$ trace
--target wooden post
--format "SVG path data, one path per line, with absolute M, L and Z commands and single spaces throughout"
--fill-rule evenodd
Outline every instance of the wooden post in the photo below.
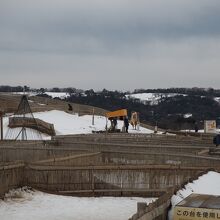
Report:
M 140 121 L 139 112 L 137 112 L 137 130 L 140 131 Z
M 107 128 L 108 120 L 106 116 L 106 124 L 105 128 L 106 130 L 106 134 L 108 131 L 108 126 Z
M 3 112 L 0 111 L 0 122 L 1 136 L 1 140 L 3 140 Z
M 93 107 L 93 114 L 92 121 L 92 125 L 94 125 L 94 113 L 95 111 Z

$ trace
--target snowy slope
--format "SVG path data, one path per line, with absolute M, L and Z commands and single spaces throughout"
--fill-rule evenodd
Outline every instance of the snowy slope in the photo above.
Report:
M 173 97 L 178 95 L 182 95 L 181 94 L 175 93 L 139 93 L 135 94 L 131 94 L 126 96 L 131 98 L 138 99 L 142 102 L 145 103 L 151 103 L 149 104 L 154 105 L 158 104 L 158 101 L 163 98 L 168 97 Z
M 111 220 L 126 220 L 130 217 L 136 212 L 137 208 L 137 202 L 144 202 L 149 203 L 155 199 L 147 198 L 119 198 L 109 197 L 87 198 L 64 196 L 53 195 L 44 193 L 38 191 L 34 191 L 27 190 L 27 192 L 20 189 L 16 190 L 17 191 L 12 191 L 7 195 L 5 200 L 0 200 L 0 219 L 3 220 L 89 220 L 104 220 L 102 219 Z
M 54 127 L 57 135 L 78 134 L 85 134 L 92 133 L 92 131 L 94 131 L 105 130 L 106 122 L 106 118 L 102 116 L 95 116 L 94 119 L 94 125 L 92 125 L 92 115 L 77 116 L 79 115 L 77 114 L 70 114 L 63 111 L 53 110 L 51 111 L 34 113 L 34 117 L 46 121 L 46 122 L 54 124 Z M 130 125 L 129 128 L 129 132 L 132 133 L 153 133 L 153 131 L 142 127 L 140 127 L 139 131 L 135 130 L 134 131 Z M 8 117 L 4 118 L 4 135 L 6 134 L 8 122 Z M 15 138 L 20 129 L 16 128 L 17 129 L 12 129 L 14 134 L 13 138 Z M 123 121 L 118 121 L 118 128 L 121 129 L 123 125 Z M 33 129 L 27 129 L 28 133 L 31 137 L 33 133 Z M 51 137 L 45 135 L 43 135 L 43 139 L 47 139 Z M 110 127 L 110 123 L 108 120 L 108 127 Z
M 214 172 L 211 171 L 204 175 L 200 177 L 196 180 L 191 183 L 189 183 L 182 189 L 177 192 L 175 196 L 174 194 L 171 200 L 172 206 L 172 208 L 169 214 L 169 219 L 171 220 L 172 218 L 174 206 L 177 204 L 192 193 L 204 194 L 215 195 L 220 195 L 220 173 Z

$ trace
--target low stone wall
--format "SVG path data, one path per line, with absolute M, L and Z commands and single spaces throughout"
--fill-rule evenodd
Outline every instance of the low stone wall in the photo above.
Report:
M 18 163 L 10 163 L 2 165 L 0 163 L 0 198 L 3 198 L 4 194 L 10 190 L 11 189 L 12 189 L 23 186 L 24 176 L 24 163 L 20 162 L 16 162 Z

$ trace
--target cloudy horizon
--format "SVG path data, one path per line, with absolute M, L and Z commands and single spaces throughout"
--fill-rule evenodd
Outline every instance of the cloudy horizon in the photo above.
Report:
M 9 0 L 0 2 L 0 70 L 1 84 L 16 85 L 27 85 L 31 87 L 73 87 L 85 89 L 107 89 L 130 90 L 137 88 L 200 87 L 206 87 L 220 88 L 219 84 L 220 78 L 219 70 L 220 64 L 220 0 L 214 0 L 144 0 L 133 1 L 129 0 L 110 1 L 100 0 L 84 0 L 80 1 L 72 0 L 36 0 Z

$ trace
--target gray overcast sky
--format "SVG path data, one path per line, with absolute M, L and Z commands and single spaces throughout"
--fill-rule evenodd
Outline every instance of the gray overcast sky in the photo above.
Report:
M 191 87 L 195 86 L 220 88 L 220 0 L 79 0 L 0 0 L 0 85 L 28 85 L 32 87 L 64 87 L 71 86 L 84 89 L 92 88 L 96 90 L 101 88 L 124 90 L 131 90 L 138 88 Z

